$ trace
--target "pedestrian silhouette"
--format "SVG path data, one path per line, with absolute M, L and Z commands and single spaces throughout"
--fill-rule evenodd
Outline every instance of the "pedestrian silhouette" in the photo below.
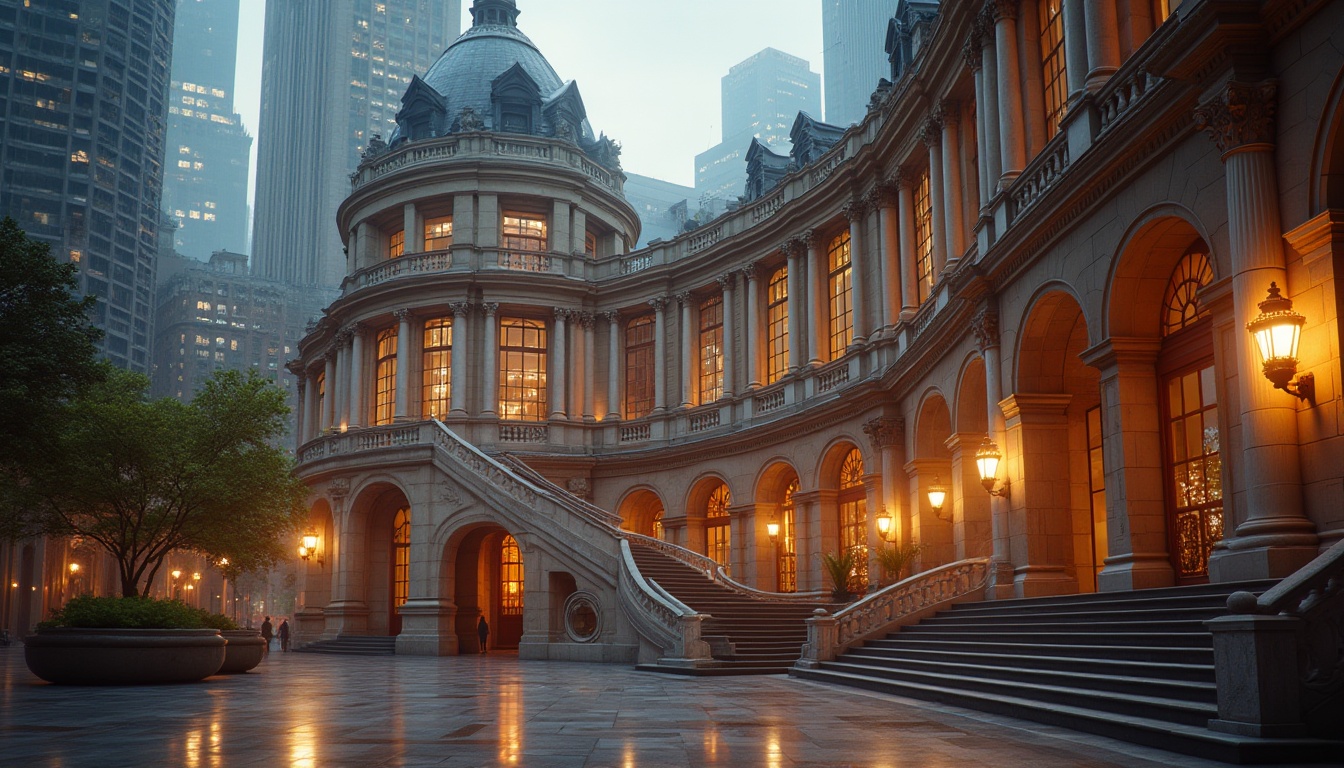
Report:
M 479 619 L 477 629 L 480 646 L 480 653 L 485 653 L 487 648 L 487 640 L 490 632 L 488 624 L 483 614 Z
M 274 636 L 273 631 L 273 627 L 270 616 L 266 616 L 261 626 L 261 635 L 265 643 L 265 653 L 268 654 L 271 643 Z
M 287 652 L 289 649 L 290 634 L 291 630 L 287 619 L 283 619 L 278 628 L 278 636 L 281 642 L 282 652 Z

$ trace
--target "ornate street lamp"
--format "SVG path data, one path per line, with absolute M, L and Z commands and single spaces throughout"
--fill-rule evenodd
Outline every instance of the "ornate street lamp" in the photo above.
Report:
M 928 486 L 927 494 L 930 505 L 938 518 L 944 520 L 950 519 L 943 514 L 943 509 L 947 495 L 947 488 L 941 484 L 939 476 L 935 476 L 934 482 Z
M 882 506 L 876 519 L 877 530 L 882 540 L 888 542 L 892 542 L 895 531 L 893 524 L 893 519 L 885 506 Z
M 1271 282 L 1266 299 L 1258 304 L 1260 315 L 1246 325 L 1255 340 L 1263 363 L 1262 373 L 1275 387 L 1314 404 L 1314 376 L 1310 373 L 1305 373 L 1292 383 L 1298 364 L 1298 353 L 1301 331 L 1307 320 L 1304 316 L 1292 310 L 1292 301 L 1282 296 L 1276 282 Z
M 1002 489 L 994 488 L 998 482 L 997 472 L 1002 456 L 996 443 L 986 436 L 976 452 L 975 461 L 982 485 L 991 496 L 1007 498 L 1009 494 L 1009 486 L 1008 481 L 1004 480 Z
M 767 534 L 771 542 L 776 542 L 780 532 L 780 524 L 773 518 L 766 524 Z
M 323 562 L 322 556 L 319 550 L 320 538 L 316 532 L 310 528 L 302 537 L 300 546 L 298 549 L 299 556 L 306 561 L 311 558 L 315 558 L 320 566 Z

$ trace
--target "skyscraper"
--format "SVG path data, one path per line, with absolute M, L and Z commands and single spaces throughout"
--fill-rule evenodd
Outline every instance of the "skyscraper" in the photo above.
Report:
M 888 61 L 883 48 L 889 21 L 895 13 L 900 0 L 822 0 L 823 58 L 826 121 L 832 125 L 845 126 L 863 119 L 869 99 L 880 79 L 888 75 Z
M 461 0 L 326 0 L 320 3 L 269 0 L 267 6 L 253 242 L 253 272 L 259 276 L 297 286 L 336 287 L 346 271 L 341 239 L 333 222 L 337 207 L 349 191 L 349 177 L 372 136 L 390 137 L 402 96 L 415 73 L 425 72 L 460 31 Z
M 745 182 L 745 156 L 752 137 L 786 154 L 790 143 L 789 134 L 798 112 L 803 111 L 819 118 L 821 77 L 811 70 L 808 61 L 771 48 L 766 48 L 731 68 L 721 81 L 722 117 L 722 140 L 720 144 L 696 156 L 696 189 L 703 198 L 732 199 L 743 193 Z
M 4 161 L 0 185 L 0 215 L 12 216 L 33 238 L 49 243 L 56 258 L 80 264 L 80 291 L 99 297 L 93 320 L 106 332 L 100 351 L 116 366 L 148 373 L 154 280 L 161 206 L 166 108 L 175 0 L 45 0 L 35 3 L 0 4 L 0 155 Z
M 247 188 L 251 139 L 234 108 L 234 86 L 239 18 L 239 0 L 180 0 L 175 25 L 163 198 L 165 211 L 177 222 L 174 250 L 195 260 L 207 261 L 215 250 L 245 252 L 247 245 Z

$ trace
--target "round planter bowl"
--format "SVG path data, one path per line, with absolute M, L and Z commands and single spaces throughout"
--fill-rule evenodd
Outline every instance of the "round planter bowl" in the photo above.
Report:
M 218 670 L 217 674 L 236 674 L 246 672 L 256 667 L 263 658 L 266 648 L 266 642 L 261 638 L 259 630 L 239 629 L 241 630 L 224 630 L 220 633 L 227 642 L 223 666 Z
M 35 675 L 51 683 L 73 685 L 125 685 L 194 682 L 216 674 L 225 661 L 226 642 L 217 629 L 141 629 L 53 628 L 38 630 L 37 634 L 25 639 L 25 663 Z

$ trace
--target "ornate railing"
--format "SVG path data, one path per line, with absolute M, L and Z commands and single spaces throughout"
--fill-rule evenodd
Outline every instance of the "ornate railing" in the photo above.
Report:
M 820 373 L 817 379 L 817 392 L 825 392 L 835 388 L 849 381 L 850 375 L 848 360 L 843 365 Z
M 552 268 L 552 257 L 548 254 L 536 252 L 518 251 L 505 251 L 501 250 L 498 254 L 499 267 L 510 270 L 543 273 L 551 272 Z
M 431 162 L 454 157 L 459 153 L 459 143 L 456 139 L 426 144 L 415 143 L 397 151 L 392 152 L 363 166 L 351 176 L 352 187 L 357 188 L 386 174 L 404 167 L 426 162 Z
M 720 412 L 717 408 L 711 411 L 691 416 L 689 422 L 689 428 L 690 432 L 695 433 L 720 426 L 721 418 Z
M 644 270 L 653 265 L 653 257 L 649 253 L 624 260 L 621 264 L 621 270 L 622 274 L 628 274 Z
M 642 638 L 662 651 L 660 663 L 687 666 L 712 663 L 710 647 L 701 637 L 702 622 L 706 616 L 697 613 L 651 581 L 643 578 L 634 562 L 628 541 L 622 540 L 620 544 L 621 557 L 618 590 L 622 610 Z
M 647 423 L 628 426 L 621 426 L 619 432 L 619 440 L 622 442 L 641 442 L 651 440 L 651 425 Z
M 437 250 L 390 259 L 355 272 L 344 282 L 345 290 L 364 288 L 377 285 L 388 280 L 408 275 L 442 272 L 452 268 L 453 261 L 451 253 L 446 250 Z
M 505 453 L 498 456 L 498 461 L 537 489 L 548 498 L 576 514 L 608 528 L 613 536 L 620 536 L 619 526 L 622 522 L 620 516 L 595 505 L 552 482 L 517 457 Z
M 501 423 L 498 428 L 499 442 L 504 443 L 546 443 L 549 438 L 549 425 L 529 425 L 507 424 Z
M 469 469 L 509 496 L 529 506 L 535 506 L 539 496 L 543 493 L 540 488 L 518 477 L 517 473 L 482 452 L 474 446 L 459 437 L 440 421 L 433 420 L 437 428 L 433 432 L 434 443 L 445 450 Z
M 732 579 L 718 562 L 708 557 L 681 546 L 652 537 L 623 530 L 620 535 L 632 545 L 651 549 L 673 558 L 700 572 L 714 582 L 742 596 L 758 600 L 778 602 L 817 602 L 826 597 L 827 593 L 821 592 L 781 593 L 762 591 L 743 584 Z
M 1067 135 L 1061 132 L 1052 139 L 1043 150 L 1027 167 L 1012 185 L 1011 195 L 1014 205 L 1016 216 L 1027 210 L 1049 190 L 1055 185 L 1068 167 L 1070 162 Z
M 813 667 L 824 661 L 830 661 L 853 646 L 873 637 L 884 635 L 903 625 L 916 621 L 943 607 L 956 603 L 982 599 L 988 581 L 990 558 L 976 558 L 945 565 L 911 577 L 880 590 L 832 615 L 820 608 L 808 622 L 808 641 L 796 666 Z
M 1105 133 L 1152 96 L 1167 79 L 1149 72 L 1149 62 L 1154 55 L 1165 48 L 1161 42 L 1176 32 L 1180 24 L 1168 22 L 1160 26 L 1135 56 L 1130 56 L 1097 92 L 1096 101 L 1099 114 L 1099 135 Z
M 312 441 L 298 452 L 298 463 L 304 463 L 328 457 L 376 449 L 420 444 L 420 427 L 384 426 L 383 427 L 357 428 L 347 432 L 325 436 Z
M 711 246 L 720 241 L 723 236 L 723 228 L 720 224 L 701 232 L 697 232 L 691 235 L 687 242 L 687 249 L 688 253 L 695 253 Z
M 786 393 L 782 387 L 771 391 L 760 393 L 753 398 L 753 413 L 766 413 L 782 407 L 786 404 Z
M 774 194 L 754 204 L 751 208 L 751 218 L 753 224 L 757 224 L 773 216 L 783 206 L 784 200 L 783 191 L 774 193 Z

